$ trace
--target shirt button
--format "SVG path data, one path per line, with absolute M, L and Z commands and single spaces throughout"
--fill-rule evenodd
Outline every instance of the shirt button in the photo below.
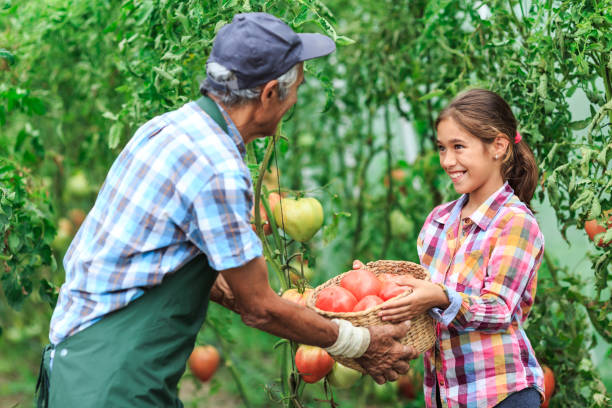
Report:
M 68 354 L 68 350 L 66 349 L 62 349 L 60 353 L 60 356 L 64 357 Z

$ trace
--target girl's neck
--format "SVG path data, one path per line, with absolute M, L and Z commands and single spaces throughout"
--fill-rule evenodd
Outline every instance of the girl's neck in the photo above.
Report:
M 502 179 L 501 181 L 485 186 L 489 188 L 482 188 L 468 194 L 468 198 L 467 202 L 464 206 L 461 211 L 461 218 L 469 217 L 493 194 L 503 186 L 504 183 Z

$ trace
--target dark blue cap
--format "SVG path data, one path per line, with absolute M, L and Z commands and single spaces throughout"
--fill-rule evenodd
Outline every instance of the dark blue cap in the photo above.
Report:
M 327 55 L 333 52 L 336 48 L 333 40 L 325 35 L 314 33 L 296 33 L 286 24 L 276 17 L 266 13 L 244 13 L 235 15 L 232 22 L 222 27 L 216 35 L 208 62 L 215 62 L 234 72 L 237 78 L 237 82 L 228 86 L 233 89 L 250 89 L 264 84 L 282 75 L 299 62 Z M 208 82 L 216 88 L 221 86 L 207 77 Z

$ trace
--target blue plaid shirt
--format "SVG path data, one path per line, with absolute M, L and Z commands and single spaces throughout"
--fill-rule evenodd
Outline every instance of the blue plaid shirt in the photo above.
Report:
M 244 160 L 245 148 L 242 138 L 228 114 L 220 107 L 228 124 L 229 136 L 193 101 L 176 110 L 154 118 L 138 129 L 112 166 L 93 207 L 68 249 L 64 261 L 66 281 L 61 288 L 58 301 L 51 320 L 50 340 L 54 345 L 93 324 L 107 314 L 125 306 L 162 281 L 165 275 L 173 272 L 203 251 L 212 268 L 220 270 L 241 266 L 262 254 L 261 242 L 251 228 L 250 217 L 253 201 L 251 178 Z

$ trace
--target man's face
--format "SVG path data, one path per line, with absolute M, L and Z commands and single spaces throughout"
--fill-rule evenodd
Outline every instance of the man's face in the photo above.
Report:
M 289 109 L 294 106 L 297 101 L 297 94 L 299 86 L 304 82 L 303 63 L 298 64 L 298 76 L 295 82 L 290 86 L 289 91 L 285 98 L 281 100 L 278 96 L 278 89 L 270 100 L 269 104 L 261 116 L 260 121 L 262 128 L 262 132 L 263 136 L 270 136 L 274 134 L 282 117 L 286 114 Z

